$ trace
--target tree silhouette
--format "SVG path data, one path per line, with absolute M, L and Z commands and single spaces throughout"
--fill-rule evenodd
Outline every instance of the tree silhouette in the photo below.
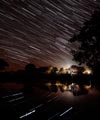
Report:
M 8 67 L 9 65 L 4 59 L 0 58 L 0 71 L 6 70 L 5 69 L 5 67 Z
M 64 67 L 60 68 L 59 73 L 62 74 L 64 73 L 64 68 L 62 68 Z
M 56 73 L 58 69 L 57 67 L 53 67 L 51 71 L 51 74 L 56 74 Z
M 35 72 L 36 68 L 34 64 L 27 64 L 25 67 L 25 69 L 26 71 L 31 73 L 34 72 Z
M 73 42 L 78 41 L 80 44 L 79 49 L 76 51 L 72 51 L 73 55 L 74 55 L 73 59 L 78 62 L 80 63 L 78 64 L 85 64 L 93 69 L 94 73 L 94 74 L 99 75 L 100 71 L 100 9 L 96 9 L 98 10 L 94 11 L 93 15 L 92 15 L 90 20 L 85 22 L 83 28 L 81 29 L 79 34 L 75 34 L 70 41 Z

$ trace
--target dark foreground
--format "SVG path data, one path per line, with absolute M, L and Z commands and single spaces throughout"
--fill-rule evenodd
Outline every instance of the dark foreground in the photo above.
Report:
M 96 90 L 95 88 L 91 88 L 89 89 L 87 94 L 77 95 L 79 96 L 74 96 L 72 92 L 71 91 L 67 91 L 61 92 L 58 88 L 58 91 L 56 92 L 52 92 L 44 89 L 37 85 L 33 87 L 31 91 L 23 91 L 23 86 L 22 84 L 10 83 L 4 83 L 0 84 L 0 120 L 43 120 L 80 120 L 84 119 L 85 120 L 89 120 L 93 119 L 95 120 L 100 119 L 100 91 Z

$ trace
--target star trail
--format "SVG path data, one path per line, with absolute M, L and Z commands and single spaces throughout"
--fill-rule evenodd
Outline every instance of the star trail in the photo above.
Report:
M 72 50 L 77 48 L 77 44 L 72 44 L 68 41 L 73 35 L 73 34 L 78 32 L 82 26 L 85 21 L 88 20 L 95 9 L 100 6 L 100 0 L 0 0 L 0 57 L 2 57 L 7 60 L 11 64 L 16 64 L 20 66 L 23 66 L 29 63 L 33 63 L 37 66 L 42 66 L 51 65 L 59 67 L 63 67 L 70 64 L 76 64 L 74 63 L 76 62 L 72 61 L 72 57 L 71 50 Z

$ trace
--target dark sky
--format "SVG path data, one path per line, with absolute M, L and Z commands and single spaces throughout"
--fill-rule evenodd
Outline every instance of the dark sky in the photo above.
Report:
M 72 37 L 74 33 L 78 32 L 80 28 L 83 25 L 84 21 L 88 20 L 93 12 L 96 8 L 98 6 L 100 6 L 100 0 L 0 0 L 0 57 L 4 58 L 7 61 L 12 65 L 16 65 L 21 67 L 29 63 L 33 63 L 37 66 L 41 66 L 52 65 L 59 67 L 67 67 L 67 65 L 75 64 L 72 60 L 72 56 L 70 51 L 75 48 L 76 50 L 77 44 L 72 44 L 67 41 Z

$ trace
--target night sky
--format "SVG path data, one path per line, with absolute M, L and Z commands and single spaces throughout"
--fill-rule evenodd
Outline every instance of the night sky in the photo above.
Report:
M 0 58 L 4 58 L 12 67 L 22 67 L 29 63 L 33 63 L 37 66 L 44 66 L 51 65 L 59 67 L 67 67 L 67 65 L 76 64 L 72 60 L 71 50 L 77 48 L 78 44 L 76 43 L 72 44 L 68 41 L 73 35 L 73 34 L 78 32 L 82 26 L 84 22 L 84 21 L 89 20 L 90 17 L 93 12 L 96 8 L 98 6 L 100 6 L 100 0 L 0 0 Z

